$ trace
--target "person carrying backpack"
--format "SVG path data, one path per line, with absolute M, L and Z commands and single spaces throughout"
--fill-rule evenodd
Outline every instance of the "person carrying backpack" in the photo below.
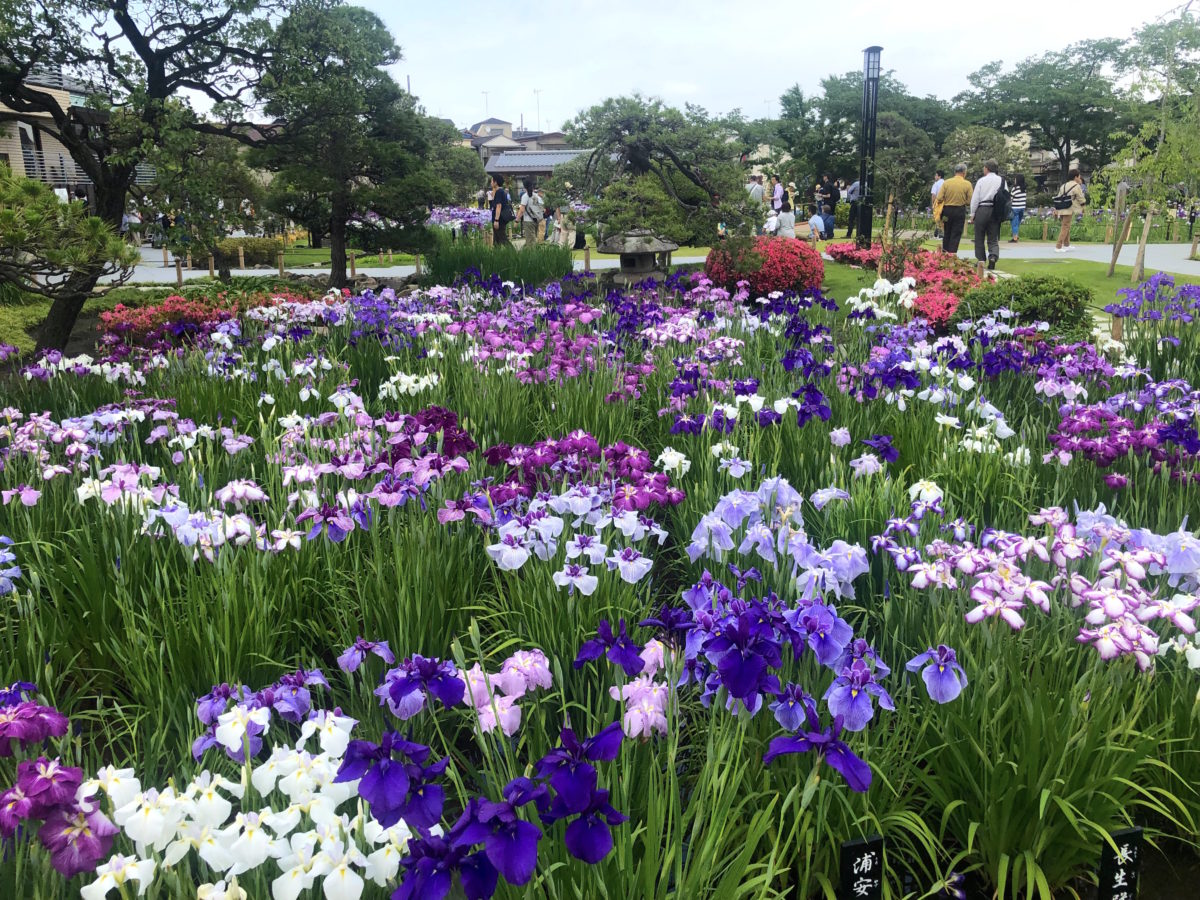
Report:
M 1075 217 L 1081 214 L 1087 199 L 1082 186 L 1083 180 L 1079 169 L 1073 168 L 1068 171 L 1068 181 L 1063 183 L 1051 202 L 1060 221 L 1060 231 L 1056 244 L 1055 252 L 1065 253 L 1071 251 L 1070 236 L 1071 227 Z
M 999 230 L 1001 221 L 1011 213 L 1011 195 L 1004 180 L 998 173 L 998 162 L 989 159 L 984 165 L 984 174 L 975 185 L 971 200 L 970 212 L 975 228 L 975 257 L 981 262 L 986 259 L 988 270 L 994 270 L 999 257 Z
M 512 209 L 511 198 L 508 192 L 504 187 L 504 176 L 499 174 L 492 177 L 492 190 L 491 211 L 493 227 L 493 244 L 509 244 L 508 231 L 508 224 L 513 221 L 515 217 Z
M 524 183 L 524 191 L 521 196 L 519 209 L 517 215 L 521 219 L 523 236 L 527 246 L 537 242 L 545 214 L 545 210 L 542 199 L 534 188 L 532 180 L 528 178 Z

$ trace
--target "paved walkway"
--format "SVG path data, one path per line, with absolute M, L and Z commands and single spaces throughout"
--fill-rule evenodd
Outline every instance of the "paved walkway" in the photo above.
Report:
M 142 253 L 142 263 L 136 266 L 129 282 L 133 284 L 176 284 L 176 271 L 173 260 L 168 267 L 162 266 L 161 251 L 144 247 Z M 415 265 L 375 266 L 357 265 L 356 274 L 377 277 L 399 278 L 415 274 Z M 260 268 L 256 269 L 233 269 L 230 274 L 235 277 L 248 276 L 269 276 L 279 274 L 277 269 Z M 304 266 L 284 269 L 290 275 L 310 275 L 330 272 L 329 267 L 312 267 Z M 600 259 L 591 261 L 592 270 L 619 268 L 619 259 Z M 205 269 L 182 270 L 185 281 L 209 276 Z M 704 256 L 672 258 L 672 264 L 683 264 L 704 263 Z M 575 271 L 583 271 L 584 265 L 583 260 L 574 260 Z
M 1000 259 L 1051 259 L 1062 260 L 1079 259 L 1102 263 L 1107 266 L 1111 260 L 1113 245 L 1084 243 L 1072 245 L 1075 249 L 1065 254 L 1056 253 L 1053 244 L 1040 242 L 1011 244 L 1002 239 L 1000 245 Z M 1186 259 L 1191 243 L 1162 243 L 1146 245 L 1145 268 L 1148 273 L 1161 271 L 1200 277 L 1200 261 Z M 1123 245 L 1118 261 L 1120 265 L 1133 266 L 1138 248 L 1136 243 Z M 973 259 L 974 252 L 973 247 L 966 249 L 960 248 L 959 257 Z

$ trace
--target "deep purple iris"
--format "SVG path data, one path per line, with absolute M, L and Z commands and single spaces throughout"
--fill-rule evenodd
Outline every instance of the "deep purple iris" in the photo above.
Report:
M 408 719 L 424 708 L 426 691 L 434 696 L 446 707 L 461 704 L 466 686 L 452 663 L 418 655 L 413 655 L 385 674 L 383 682 L 374 693 L 386 699 L 392 712 L 400 719 Z
M 876 434 L 867 439 L 863 439 L 861 443 L 874 449 L 879 455 L 884 462 L 891 463 L 896 462 L 899 457 L 899 450 L 892 445 L 892 436 Z
M 640 655 L 642 649 L 628 637 L 625 619 L 619 619 L 618 631 L 614 633 L 608 620 L 604 619 L 600 621 L 597 631 L 597 637 L 586 641 L 580 648 L 574 663 L 576 669 L 582 668 L 586 663 L 597 659 L 602 655 L 606 655 L 609 661 L 622 667 L 628 676 L 633 677 L 641 672 L 645 664 Z
M 430 828 L 440 820 L 444 801 L 444 789 L 432 779 L 442 775 L 448 762 L 448 757 L 428 766 L 423 765 L 431 752 L 429 747 L 405 739 L 395 732 L 386 732 L 378 744 L 358 739 L 349 743 L 335 781 L 340 782 L 359 780 L 358 793 L 368 802 L 373 817 L 386 829 L 402 819 L 412 828 Z
M 592 763 L 602 761 L 613 761 L 619 752 L 623 736 L 620 722 L 613 722 L 592 737 L 580 741 L 571 728 L 564 728 L 561 733 L 561 746 L 549 752 L 534 765 L 538 779 L 547 779 L 566 813 L 581 813 L 586 809 L 597 786 L 597 772 Z
M 451 844 L 456 849 L 466 849 L 482 843 L 489 862 L 509 884 L 524 885 L 531 879 L 537 863 L 537 848 L 542 832 L 537 826 L 520 818 L 516 811 L 530 802 L 544 803 L 548 792 L 544 785 L 535 785 L 529 778 L 519 777 L 510 782 L 503 790 L 503 801 L 495 802 L 480 798 L 473 798 L 452 830 Z
M 395 658 L 389 646 L 387 641 L 369 641 L 359 636 L 352 645 L 344 650 L 337 660 L 339 667 L 347 673 L 353 673 L 364 661 L 368 654 L 373 654 L 389 665 L 394 664 Z
M 842 723 L 838 717 L 834 719 L 832 726 L 823 730 L 814 711 L 807 714 L 808 731 L 796 736 L 778 737 L 771 740 L 767 753 L 763 757 L 764 764 L 768 765 L 781 755 L 813 751 L 846 779 L 848 785 L 856 792 L 864 792 L 869 788 L 872 777 L 871 768 L 848 747 L 840 738 Z

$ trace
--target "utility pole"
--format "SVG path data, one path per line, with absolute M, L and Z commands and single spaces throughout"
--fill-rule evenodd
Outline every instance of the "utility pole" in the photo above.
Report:
M 489 117 L 488 106 L 488 99 L 489 91 L 481 91 L 485 99 L 485 118 Z
M 534 89 L 533 92 L 535 95 L 537 106 L 537 129 L 541 132 L 540 115 L 540 94 L 543 89 Z

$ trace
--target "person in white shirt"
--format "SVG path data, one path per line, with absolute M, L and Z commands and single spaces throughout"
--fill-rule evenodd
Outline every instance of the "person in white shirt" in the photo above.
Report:
M 811 216 L 808 222 L 811 236 L 813 240 L 820 239 L 823 235 L 823 231 L 824 223 L 821 216 L 817 213 L 817 208 L 815 204 L 810 204 L 808 208 Z
M 989 271 L 994 269 L 999 255 L 999 237 L 1000 219 L 994 215 L 993 202 L 1004 181 L 998 173 L 998 163 L 994 160 L 988 160 L 984 165 L 984 175 L 975 183 L 970 206 L 970 214 L 975 230 L 975 258 L 981 262 L 986 259 Z
M 795 238 L 795 216 L 790 204 L 785 200 L 784 206 L 778 216 L 778 237 Z
M 945 181 L 943 169 L 937 169 L 935 172 L 935 181 L 931 188 L 931 210 L 936 206 L 938 194 Z M 934 238 L 940 238 L 938 223 L 935 218 L 934 225 Z
M 773 235 L 777 231 L 778 225 L 778 213 L 773 209 L 769 210 L 767 219 L 763 227 L 763 234 Z

